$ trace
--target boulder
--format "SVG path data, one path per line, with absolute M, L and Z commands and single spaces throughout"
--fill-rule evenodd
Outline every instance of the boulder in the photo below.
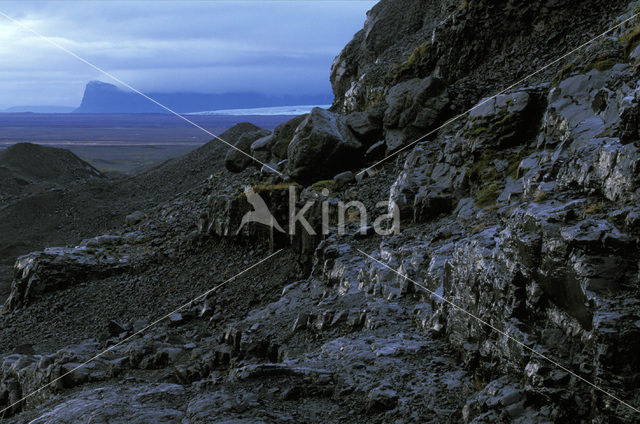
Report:
M 135 225 L 142 221 L 145 217 L 145 216 L 144 212 L 140 211 L 135 211 L 125 217 L 125 223 L 128 225 Z
M 184 412 L 172 408 L 170 404 L 177 402 L 184 401 L 186 391 L 181 385 L 166 383 L 140 383 L 127 385 L 109 385 L 79 389 L 56 405 L 40 412 L 34 417 L 33 423 L 60 423 L 85 422 L 89 419 L 93 422 L 116 422 L 121 421 L 123 417 L 127 417 L 126 421 L 133 423 L 168 423 L 183 422 Z
M 74 248 L 48 248 L 41 252 L 35 252 L 19 257 L 15 264 L 10 296 L 5 303 L 3 312 L 11 312 L 41 297 L 48 292 L 64 288 L 90 278 L 105 277 L 115 275 L 130 269 L 136 261 L 133 256 L 140 253 L 137 249 L 114 245 L 98 247 L 81 246 Z
M 111 320 L 108 324 L 108 331 L 110 336 L 116 337 L 120 335 L 129 331 L 129 327 L 128 326 L 118 322 L 114 320 Z
M 251 146 L 253 142 L 261 138 L 266 137 L 271 133 L 267 130 L 259 130 L 255 131 L 252 131 L 242 134 L 234 145 L 235 149 L 230 148 L 225 158 L 225 168 L 231 172 L 237 173 L 242 171 L 253 164 L 258 164 L 251 156 Z
M 342 171 L 358 168 L 363 156 L 362 145 L 348 128 L 342 117 L 326 110 L 315 108 L 297 129 L 288 149 L 288 173 L 294 178 L 304 183 L 308 183 L 329 178 Z
M 395 408 L 398 402 L 398 395 L 395 391 L 390 388 L 383 386 L 372 389 L 368 395 L 367 410 L 370 412 L 376 412 L 389 410 Z
M 304 114 L 296 117 L 276 127 L 273 133 L 273 137 L 270 143 L 270 148 L 271 154 L 276 161 L 281 161 L 287 159 L 288 149 L 289 144 L 293 138 L 296 130 L 301 123 L 305 120 L 308 115 Z
M 414 222 L 429 222 L 442 214 L 451 212 L 456 206 L 459 199 L 463 197 L 467 189 L 468 173 L 464 167 L 455 166 L 445 162 L 436 162 L 440 148 L 428 143 L 419 143 L 407 157 L 404 167 L 391 187 L 389 200 L 394 202 L 399 208 L 402 220 L 406 220 Z
M 388 106 L 384 115 L 384 126 L 387 149 L 393 151 L 420 138 L 443 122 L 450 111 L 448 94 L 445 83 L 440 78 L 428 77 L 424 79 L 416 78 L 393 86 L 389 91 L 385 99 Z
M 268 161 L 271 157 L 271 146 L 273 139 L 273 135 L 269 135 L 258 139 L 251 144 L 250 148 L 250 152 L 253 157 L 260 161 L 264 163 Z
M 370 146 L 380 140 L 383 135 L 383 119 L 385 110 L 383 105 L 378 104 L 362 112 L 354 112 L 346 116 L 346 122 L 348 126 L 361 142 L 367 146 Z
M 380 140 L 369 147 L 365 153 L 365 160 L 370 161 L 374 161 L 382 159 L 384 157 L 386 146 L 385 140 Z
M 336 190 L 340 190 L 349 184 L 355 181 L 355 176 L 353 172 L 349 171 L 345 171 L 345 172 L 339 174 L 334 177 L 335 184 L 334 185 L 334 189 Z
M 484 150 L 488 148 L 501 149 L 526 142 L 532 138 L 538 126 L 543 110 L 540 100 L 536 93 L 520 92 L 500 95 L 493 98 L 483 99 L 469 112 L 469 119 L 463 130 L 463 135 L 466 139 L 466 150 L 473 152 Z

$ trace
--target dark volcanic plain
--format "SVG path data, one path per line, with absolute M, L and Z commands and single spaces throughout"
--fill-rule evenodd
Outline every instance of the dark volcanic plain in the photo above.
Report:
M 0 150 L 14 143 L 26 142 L 66 148 L 104 172 L 127 173 L 139 172 L 144 168 L 170 158 L 183 155 L 209 141 L 211 136 L 187 122 L 173 115 L 167 114 L 83 114 L 79 113 L 59 114 L 0 113 Z M 271 129 L 293 117 L 284 115 L 271 116 L 267 115 L 239 116 L 209 115 L 185 115 L 186 118 L 213 134 L 219 134 L 236 124 L 243 122 L 250 122 L 262 128 Z

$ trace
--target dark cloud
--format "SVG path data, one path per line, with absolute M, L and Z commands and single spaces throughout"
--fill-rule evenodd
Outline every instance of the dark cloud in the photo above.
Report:
M 246 90 L 258 90 L 271 93 L 315 93 L 329 90 L 329 68 L 334 57 L 364 22 L 366 12 L 376 1 L 344 1 L 125 1 L 108 1 L 0 2 L 0 10 L 49 37 L 135 87 L 145 91 L 197 91 L 216 92 Z M 0 108 L 28 104 L 57 104 L 74 105 L 78 103 L 85 83 L 93 78 L 109 82 L 108 78 L 26 31 L 0 17 L 0 91 Z

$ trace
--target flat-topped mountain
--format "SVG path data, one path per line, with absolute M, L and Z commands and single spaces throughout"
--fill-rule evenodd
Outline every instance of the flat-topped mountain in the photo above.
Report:
M 144 93 L 148 96 L 176 112 L 183 113 L 228 109 L 252 108 L 282 106 L 330 104 L 332 100 L 331 94 L 323 94 L 271 96 L 259 93 L 245 92 L 213 94 L 185 92 L 176 92 L 174 93 Z M 170 112 L 137 93 L 123 90 L 112 84 L 99 81 L 92 81 L 87 84 L 81 104 L 74 112 L 79 113 L 168 113 Z

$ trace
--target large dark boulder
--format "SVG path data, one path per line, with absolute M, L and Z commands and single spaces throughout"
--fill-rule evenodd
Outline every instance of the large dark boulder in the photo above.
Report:
M 370 146 L 379 141 L 383 136 L 383 121 L 385 110 L 385 106 L 382 104 L 378 104 L 364 111 L 350 113 L 346 118 L 347 125 L 363 144 Z
M 299 125 L 309 116 L 305 114 L 296 117 L 280 125 L 274 129 L 271 150 L 272 156 L 277 160 L 283 160 L 287 158 L 288 147 Z
M 281 124 L 274 129 L 273 134 L 260 138 L 253 142 L 250 148 L 252 156 L 265 163 L 271 160 L 276 163 L 286 159 L 288 146 L 291 141 L 298 126 L 308 116 L 304 114 L 291 119 L 285 123 Z
M 255 160 L 251 158 L 251 146 L 256 140 L 270 135 L 269 130 L 258 130 L 256 131 L 252 131 L 242 134 L 234 145 L 235 149 L 230 149 L 225 158 L 225 166 L 228 171 L 236 173 L 242 171 L 253 164 L 260 164 Z
M 462 134 L 465 138 L 464 149 L 471 152 L 481 152 L 487 149 L 502 149 L 529 142 L 536 135 L 544 109 L 545 103 L 541 94 L 544 90 L 544 86 L 537 90 L 523 91 L 499 95 L 495 97 L 481 100 L 469 113 L 469 119 L 463 130 Z
M 312 182 L 323 179 L 330 178 L 342 171 L 356 169 L 362 161 L 363 154 L 362 150 L 363 146 L 353 134 L 344 121 L 344 117 L 316 107 L 297 129 L 288 149 L 288 172 L 295 179 L 304 183 Z
M 396 85 L 390 89 L 386 97 L 387 108 L 384 117 L 385 137 L 388 151 L 392 151 L 416 140 L 435 128 L 445 119 L 450 110 L 448 93 L 444 82 L 437 78 L 428 77 L 424 79 L 413 79 Z

